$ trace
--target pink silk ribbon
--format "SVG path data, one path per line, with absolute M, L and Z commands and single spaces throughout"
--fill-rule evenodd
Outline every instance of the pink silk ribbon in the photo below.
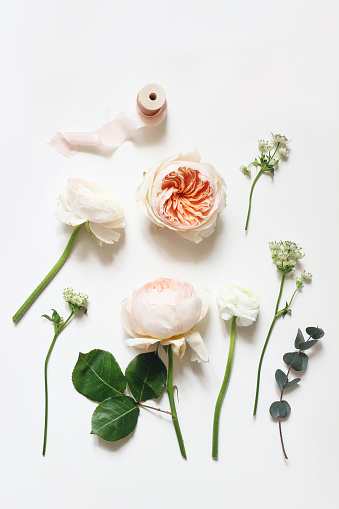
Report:
M 57 132 L 50 141 L 49 145 L 62 154 L 68 157 L 72 157 L 80 146 L 90 146 L 114 150 L 122 143 L 128 139 L 136 129 L 146 126 L 156 126 L 162 123 L 167 114 L 167 108 L 166 104 L 154 115 L 150 116 L 146 115 L 141 112 L 137 100 L 136 109 L 131 111 L 126 111 L 120 114 L 111 121 L 105 124 L 96 131 L 84 133 L 79 132 Z

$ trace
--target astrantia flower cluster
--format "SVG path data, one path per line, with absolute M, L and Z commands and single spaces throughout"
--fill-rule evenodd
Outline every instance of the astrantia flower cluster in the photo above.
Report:
M 245 228 L 247 231 L 251 208 L 252 196 L 254 187 L 261 174 L 266 173 L 274 174 L 275 168 L 283 157 L 287 157 L 291 150 L 286 146 L 289 142 L 286 136 L 272 133 L 272 141 L 258 140 L 258 146 L 260 153 L 260 157 L 256 158 L 249 164 L 240 166 L 240 171 L 245 175 L 251 175 L 251 167 L 260 168 L 253 182 L 250 193 L 248 211 Z
M 82 292 L 77 293 L 70 287 L 63 289 L 63 294 L 64 298 L 68 303 L 73 304 L 77 306 L 85 306 L 87 302 L 88 298 L 88 295 L 81 293 Z
M 303 270 L 301 273 L 301 276 L 296 278 L 296 284 L 298 289 L 301 289 L 303 286 L 304 281 L 309 280 L 312 278 L 312 274 L 311 273 L 306 271 L 307 270 Z
M 281 241 L 279 242 L 269 242 L 269 247 L 271 251 L 272 257 L 278 269 L 282 274 L 286 274 L 292 271 L 296 264 L 298 260 L 304 257 L 304 255 L 301 251 L 302 248 L 293 242 L 287 241 Z

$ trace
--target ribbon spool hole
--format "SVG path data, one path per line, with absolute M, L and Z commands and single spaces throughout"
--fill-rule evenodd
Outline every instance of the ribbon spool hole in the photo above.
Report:
M 144 86 L 140 91 L 138 95 L 137 102 L 139 110 L 143 115 L 148 116 L 154 116 L 158 114 L 162 108 L 164 108 L 166 104 L 166 95 L 164 90 L 161 86 L 151 83 Z

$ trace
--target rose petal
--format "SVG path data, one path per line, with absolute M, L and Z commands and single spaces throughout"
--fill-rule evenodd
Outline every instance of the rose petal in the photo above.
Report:
M 189 344 L 193 351 L 191 357 L 191 361 L 205 362 L 209 362 L 208 354 L 204 343 L 202 338 L 200 334 L 196 329 L 193 328 L 185 334 L 185 338 L 187 343 Z
M 150 345 L 154 344 L 158 342 L 160 341 L 158 340 L 160 339 L 144 337 L 146 338 L 141 337 L 135 338 L 132 337 L 125 340 L 125 345 L 143 349 L 146 351 Z

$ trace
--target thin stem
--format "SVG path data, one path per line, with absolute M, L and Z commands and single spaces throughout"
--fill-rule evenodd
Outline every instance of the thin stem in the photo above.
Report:
M 287 305 L 287 309 L 289 309 L 291 305 L 295 295 L 298 291 L 298 289 L 297 287 L 293 294 L 288 304 Z M 278 317 L 284 313 L 286 308 L 283 309 L 276 313 L 277 317 Z
M 173 386 L 173 354 L 172 347 L 170 344 L 168 347 L 168 373 L 167 390 L 169 398 L 170 406 L 172 414 L 172 418 L 177 437 L 178 442 L 181 454 L 186 460 L 187 457 L 182 436 L 178 420 L 175 406 Z
M 232 321 L 231 329 L 229 350 L 225 373 L 221 388 L 216 403 L 214 416 L 213 427 L 212 450 L 212 459 L 218 459 L 218 448 L 219 426 L 220 414 L 222 405 L 227 389 L 232 368 L 234 354 L 236 334 L 236 316 L 233 316 Z
M 14 315 L 12 319 L 14 323 L 18 322 L 30 306 L 45 288 L 60 269 L 65 262 L 68 257 L 70 253 L 74 243 L 80 231 L 82 225 L 75 227 L 65 249 L 60 258 L 51 270 L 38 286 Z
M 171 412 L 163 410 L 159 408 L 154 407 L 138 402 L 138 406 L 145 408 L 147 408 L 152 410 L 157 411 L 171 415 L 173 418 L 173 414 Z
M 288 459 L 284 445 L 284 443 L 282 433 L 281 424 L 281 420 L 279 417 L 278 421 L 279 425 L 279 431 L 281 443 L 285 459 Z
M 74 314 L 73 310 L 70 315 L 64 323 L 60 328 L 60 329 L 56 331 L 45 360 L 44 371 L 44 375 L 45 397 L 45 410 L 44 431 L 44 435 L 42 455 L 45 456 L 46 448 L 47 434 L 48 412 L 48 392 L 47 375 L 47 371 L 48 363 L 50 356 L 55 344 L 57 338 L 63 330 L 67 325 Z
M 247 217 L 246 221 L 245 230 L 246 231 L 248 227 L 249 218 L 250 216 L 252 199 L 253 191 L 255 185 L 260 176 L 263 172 L 263 170 L 260 170 L 254 180 L 250 191 L 249 201 Z
M 259 391 L 260 379 L 262 364 L 265 353 L 270 337 L 273 327 L 278 316 L 278 309 L 282 293 L 285 278 L 285 274 L 283 274 L 282 277 L 279 293 L 275 309 L 274 317 L 273 319 L 266 338 L 261 355 L 258 368 L 257 377 L 256 391 L 254 408 L 253 412 L 253 416 L 257 415 L 256 414 L 258 402 Z

